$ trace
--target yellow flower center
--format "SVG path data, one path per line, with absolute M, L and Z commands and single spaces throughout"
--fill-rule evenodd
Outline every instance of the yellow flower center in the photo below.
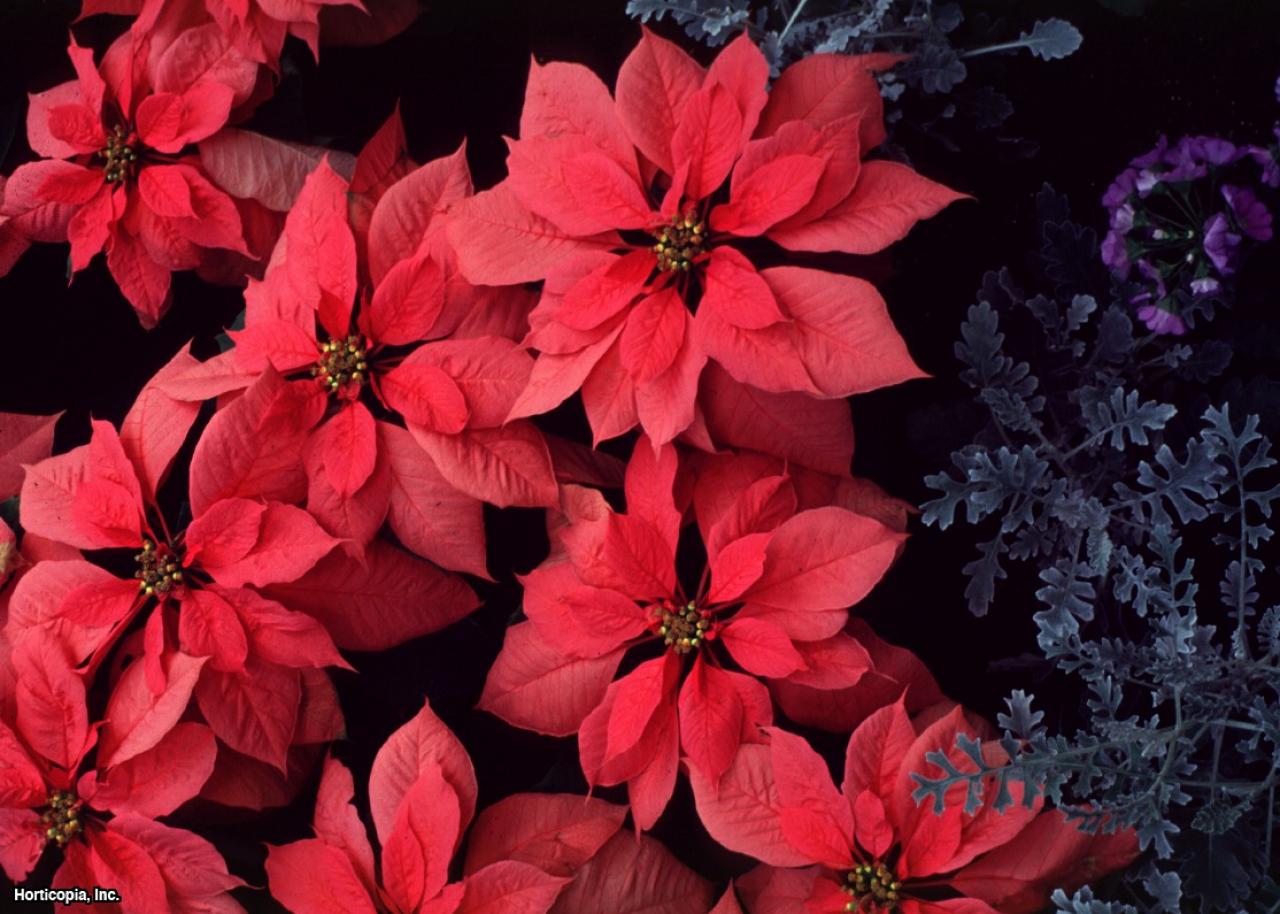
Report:
M 659 269 L 666 271 L 687 271 L 695 257 L 702 253 L 706 240 L 705 225 L 691 212 L 683 216 L 677 216 L 670 225 L 653 233 L 656 241 L 652 248 L 657 256 Z
M 109 183 L 122 184 L 134 177 L 138 167 L 138 152 L 129 144 L 127 132 L 123 126 L 117 125 L 108 137 L 107 146 L 97 154 L 105 160 L 104 168 L 105 180 Z
M 312 374 L 329 393 L 336 395 L 349 385 L 359 386 L 368 377 L 367 350 L 363 340 L 356 334 L 343 339 L 323 343 L 321 359 L 312 367 Z
M 664 640 L 665 645 L 679 654 L 686 654 L 699 648 L 706 639 L 707 633 L 712 627 L 711 612 L 704 610 L 699 610 L 693 600 L 680 607 L 671 600 L 665 600 L 651 608 L 656 631 Z
M 845 905 L 845 912 L 858 912 L 889 911 L 895 907 L 900 899 L 901 884 L 892 871 L 882 864 L 871 865 L 862 864 L 846 873 L 843 891 L 852 898 Z
M 135 556 L 135 562 L 139 566 L 134 575 L 139 582 L 139 590 L 149 596 L 156 595 L 161 596 L 182 585 L 181 555 L 166 544 L 157 544 L 149 540 L 144 540 L 143 551 Z
M 64 847 L 70 839 L 83 830 L 83 825 L 79 817 L 79 812 L 83 804 L 74 794 L 68 791 L 54 790 L 47 799 L 47 809 L 41 816 L 41 820 L 45 827 L 45 839 L 55 841 L 59 847 Z

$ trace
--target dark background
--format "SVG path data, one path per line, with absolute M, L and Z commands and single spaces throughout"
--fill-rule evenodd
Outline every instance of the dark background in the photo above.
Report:
M 1034 195 L 1046 180 L 1070 197 L 1077 221 L 1105 229 L 1100 193 L 1130 158 L 1150 147 L 1160 133 L 1215 133 L 1239 141 L 1266 141 L 1280 112 L 1272 89 L 1280 70 L 1280 18 L 1264 0 L 1155 0 L 1151 3 L 1032 0 L 966 3 L 965 12 L 1003 16 L 1008 37 L 1051 15 L 1069 17 L 1085 35 L 1084 47 L 1068 60 L 1044 63 L 1023 54 L 974 59 L 969 71 L 973 85 L 991 83 L 1011 96 L 1016 111 L 1002 132 L 1033 140 L 1039 152 L 1026 158 L 990 134 L 966 138 L 957 153 L 908 128 L 894 137 L 923 173 L 977 197 L 920 226 L 884 256 L 812 261 L 874 278 L 918 363 L 935 378 L 857 398 L 853 404 L 858 441 L 855 470 L 916 504 L 928 496 L 921 477 L 945 466 L 948 452 L 968 440 L 975 417 L 955 376 L 952 342 L 984 271 L 1009 264 L 1018 274 L 1034 246 Z M 288 47 L 284 81 L 248 125 L 271 135 L 356 151 L 400 100 L 412 152 L 420 162 L 451 152 L 465 136 L 478 189 L 503 177 L 504 135 L 515 134 L 529 58 L 584 62 L 610 83 L 640 31 L 616 0 L 435 0 L 409 31 L 377 49 L 327 48 L 318 67 L 298 44 Z M 0 364 L 0 410 L 39 413 L 68 410 L 57 435 L 59 450 L 87 440 L 89 415 L 119 421 L 141 385 L 189 339 L 203 356 L 242 307 L 238 290 L 205 285 L 190 274 L 174 275 L 175 306 L 154 332 L 142 331 L 99 259 L 67 286 L 65 245 L 37 245 L 0 282 L 4 343 Z M 538 511 L 490 511 L 490 566 L 500 584 L 479 585 L 487 606 L 449 630 L 380 655 L 353 657 L 360 674 L 336 673 L 347 717 L 349 741 L 334 748 L 363 784 L 374 753 L 389 733 L 416 713 L 425 695 L 467 746 L 477 769 L 482 806 L 518 790 L 582 790 L 574 742 L 525 734 L 471 708 L 519 598 L 510 573 L 533 568 L 545 547 Z M 975 535 L 964 527 L 944 535 L 918 526 L 903 558 L 860 609 L 884 637 L 912 648 L 930 665 L 948 694 L 993 717 L 1011 687 L 1027 687 L 1027 674 L 990 673 L 988 663 L 1024 652 L 1035 644 L 1031 608 L 1006 599 L 986 619 L 974 620 L 963 607 L 961 566 L 972 557 Z M 71 78 L 65 47 L 77 0 L 6 0 L 0 14 L 0 148 L 5 174 L 31 157 L 24 140 L 25 96 Z M 198 828 L 222 848 L 233 871 L 261 885 L 262 845 L 308 836 L 312 796 L 305 792 L 295 805 L 250 824 Z M 684 785 L 655 833 L 704 875 L 720 881 L 744 869 L 746 861 L 719 849 L 700 831 Z M 1270 319 L 1274 300 L 1260 287 L 1232 317 L 1247 327 Z M 123 22 L 104 17 L 76 28 L 81 41 L 101 51 Z M 581 415 L 567 409 L 550 420 L 561 432 L 581 429 Z M 240 893 L 250 910 L 277 910 L 261 893 Z M 56 862 L 50 852 L 30 884 L 46 884 Z M 668 22 L 657 29 L 709 59 Z M 843 740 L 818 736 L 819 745 L 838 756 Z M 1053 714 L 1053 680 L 1036 690 Z M 1120 5 L 1145 8 L 1143 15 L 1120 15 Z

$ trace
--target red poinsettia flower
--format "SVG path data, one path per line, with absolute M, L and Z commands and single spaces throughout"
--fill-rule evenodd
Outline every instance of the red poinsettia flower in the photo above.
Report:
M 838 398 L 920 376 L 874 287 L 860 279 L 792 266 L 758 270 L 741 243 L 761 236 L 793 250 L 871 253 L 902 237 L 911 225 L 961 196 L 898 164 L 860 159 L 884 138 L 875 59 L 820 54 L 787 69 L 768 93 L 768 64 L 745 34 L 727 46 L 706 71 L 679 48 L 647 31 L 620 70 L 615 96 L 583 66 L 559 63 L 531 68 L 518 140 L 510 141 L 507 181 L 451 208 L 450 235 L 467 278 L 491 284 L 547 280 L 526 344 L 541 352 L 530 387 L 512 412 L 514 418 L 548 411 L 580 388 L 596 439 L 616 437 L 638 423 L 659 444 L 700 423 L 697 412 L 699 380 L 709 358 L 738 382 L 769 392 Z
M 841 633 L 849 606 L 864 597 L 890 565 L 905 535 L 838 505 L 799 511 L 794 486 L 786 475 L 769 476 L 739 491 L 728 505 L 700 508 L 699 520 L 708 563 L 695 588 L 687 590 L 676 576 L 676 550 L 683 518 L 674 495 L 678 459 L 673 445 L 656 448 L 644 437 L 636 445 L 626 474 L 627 513 L 615 513 L 596 491 L 566 487 L 567 522 L 553 532 L 553 557 L 524 578 L 526 622 L 511 628 L 486 684 L 480 705 L 513 724 L 553 735 L 578 734 L 583 768 L 591 785 L 627 782 L 638 827 L 649 828 L 666 805 L 674 785 L 680 749 L 708 778 L 717 779 L 730 765 L 739 745 L 772 719 L 766 687 L 751 676 L 725 668 L 730 662 L 757 676 L 782 678 L 809 667 L 797 643 L 826 642 L 821 656 L 830 681 L 851 686 L 868 668 L 865 649 Z M 624 656 L 634 648 L 640 654 L 656 649 L 661 652 L 611 683 Z
M 806 666 L 785 677 L 768 679 L 769 691 L 782 711 L 794 722 L 846 734 L 872 712 L 905 695 L 908 710 L 914 713 L 945 700 L 930 672 L 912 652 L 881 640 L 863 620 L 852 618 L 842 632 L 829 639 L 794 643 Z M 875 519 L 894 531 L 904 534 L 911 506 L 891 496 L 869 480 L 816 470 L 751 450 L 729 454 L 692 453 L 689 461 L 695 476 L 694 503 L 696 516 L 705 536 L 732 505 L 739 493 L 769 477 L 788 477 L 794 491 L 798 511 L 835 505 Z M 837 659 L 852 650 L 862 651 L 865 671 L 855 679 Z M 834 463 L 847 468 L 852 457 L 851 448 Z M 829 461 L 811 453 L 809 463 L 823 465 Z
M 477 789 L 473 767 L 461 743 L 425 703 L 418 715 L 390 736 L 374 758 L 369 785 L 370 811 L 381 848 L 380 870 L 375 870 L 374 852 L 353 803 L 354 788 L 350 772 L 337 760 L 327 759 L 319 788 L 313 822 L 315 838 L 269 848 L 266 867 L 271 895 L 294 914 L 374 914 L 380 910 L 404 914 L 476 914 L 499 910 L 513 914 L 545 914 L 569 879 L 491 851 L 512 836 L 503 827 L 475 833 L 469 843 L 469 859 L 491 858 L 491 862 L 471 867 L 460 881 L 449 882 L 450 864 L 475 813 Z M 598 830 L 599 824 L 578 798 L 582 815 L 576 821 Z M 499 824 L 517 829 L 529 824 L 506 818 Z M 594 849 L 592 840 L 579 833 L 573 839 L 587 842 L 587 853 Z M 557 844 L 555 832 L 541 836 L 550 844 Z
M 411 24 L 421 10 L 416 0 L 83 0 L 81 18 L 103 13 L 136 15 L 135 32 L 153 33 L 177 22 L 190 29 L 203 21 L 212 21 L 241 55 L 276 69 L 285 37 L 292 35 L 306 42 L 316 57 L 320 43 L 363 45 L 380 43 L 389 39 Z
M 960 783 L 948 792 L 943 813 L 936 815 L 930 802 L 917 806 L 911 795 L 918 785 L 911 775 L 942 773 L 925 755 L 939 750 L 960 770 L 974 770 L 972 762 L 956 746 L 957 734 L 973 735 L 976 729 L 959 707 L 925 727 L 909 718 L 902 701 L 874 712 L 854 731 L 848 745 L 842 783 L 836 787 L 825 762 L 802 738 L 778 729 L 769 730 L 769 746 L 746 746 L 718 786 L 693 776 L 700 818 L 718 842 L 772 864 L 739 884 L 753 914 L 840 914 L 845 911 L 974 914 L 1026 914 L 1044 907 L 1053 888 L 1071 889 L 1125 865 L 1137 857 L 1137 840 L 1132 830 L 1093 835 L 1082 832 L 1058 811 L 1043 811 L 1039 799 L 1029 808 L 1021 803 L 1018 785 L 1012 785 L 1015 803 L 1003 813 L 995 812 L 992 795 L 972 814 L 965 811 L 965 787 Z M 1001 749 L 994 742 L 984 743 L 991 765 L 1001 762 Z M 776 870 L 771 867 L 808 867 L 802 870 Z
M 265 280 L 249 287 L 244 330 L 232 333 L 235 348 L 171 383 L 167 389 L 181 396 L 209 396 L 244 386 L 268 372 L 281 372 L 305 413 L 316 418 L 304 448 L 308 508 L 330 531 L 360 545 L 369 543 L 386 519 L 406 547 L 446 567 L 486 576 L 481 499 L 503 506 L 552 504 L 557 495 L 550 454 L 540 434 L 529 422 L 503 423 L 532 370 L 532 358 L 502 332 L 512 316 L 501 307 L 520 307 L 528 299 L 517 292 L 507 304 L 450 287 L 446 272 L 429 248 L 435 238 L 414 211 L 431 205 L 405 196 L 431 185 L 466 193 L 470 185 L 462 153 L 426 165 L 395 183 L 379 197 L 367 225 L 368 261 L 361 270 L 347 205 L 348 184 L 324 164 L 311 175 L 291 212 Z M 460 313 L 462 305 L 491 305 L 488 313 Z
M 254 83 L 253 63 L 207 50 L 176 46 L 155 71 L 146 66 L 147 48 L 126 34 L 114 43 L 97 67 L 92 52 L 71 42 L 69 53 L 79 78 L 31 97 L 27 137 L 34 152 L 48 158 L 19 167 L 5 185 L 3 211 L 17 230 L 34 241 L 71 241 L 71 272 L 80 271 L 105 247 L 108 267 L 145 326 L 153 326 L 167 308 L 171 271 L 197 268 L 211 248 L 247 254 L 239 213 L 232 199 L 209 180 L 185 147 L 211 136 L 226 124 L 233 106 Z
M 13 641 L 36 629 L 59 638 L 77 663 L 88 658 L 93 671 L 136 616 L 151 607 L 144 629 L 144 660 L 117 684 L 116 697 L 127 687 L 133 711 L 163 699 L 169 714 L 144 716 L 141 730 L 128 731 L 121 716 L 111 715 L 101 751 L 108 760 L 117 759 L 115 741 L 158 740 L 177 723 L 192 694 L 218 737 L 233 748 L 283 769 L 301 699 L 300 670 L 345 664 L 324 627 L 313 618 L 263 596 L 255 587 L 298 579 L 338 544 L 305 511 L 287 504 L 233 496 L 206 503 L 197 500 L 205 464 L 192 462 L 193 519 L 184 531 L 170 531 L 154 497 L 199 408 L 170 400 L 151 385 L 146 388 L 118 434 L 109 423 L 95 421 L 90 443 L 28 467 L 20 501 L 22 527 L 31 534 L 86 550 L 131 550 L 136 568 L 133 578 L 122 579 L 83 559 L 39 563 L 25 575 L 14 592 L 7 627 Z M 246 720 L 242 707 L 251 701 L 273 709 Z M 179 371 L 192 357 L 182 352 L 163 372 Z
M 229 874 L 221 856 L 208 842 L 192 833 L 155 822 L 195 796 L 214 768 L 215 739 L 208 726 L 193 722 L 177 724 L 155 746 L 139 746 L 125 758 L 104 765 L 100 746 L 97 767 L 76 776 L 98 739 L 97 725 L 90 726 L 83 683 L 55 642 L 36 634 L 17 643 L 13 651 L 15 718 L 0 721 L 0 768 L 6 772 L 0 794 L 0 866 L 11 880 L 21 883 L 51 844 L 66 856 L 53 877 L 53 888 L 97 885 L 115 887 L 125 901 L 98 908 L 122 912 L 217 911 L 227 914 L 244 911 L 226 892 L 245 883 Z

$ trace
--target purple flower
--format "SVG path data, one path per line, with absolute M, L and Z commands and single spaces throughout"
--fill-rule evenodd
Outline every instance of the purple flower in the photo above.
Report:
M 1156 146 L 1148 152 L 1132 160 L 1130 164 L 1135 168 L 1148 168 L 1162 161 L 1168 147 L 1168 141 L 1167 136 L 1161 135 L 1158 140 Z
M 1136 180 L 1138 172 L 1134 168 L 1129 168 L 1119 174 L 1107 190 L 1102 199 L 1103 206 L 1112 210 L 1121 205 L 1135 189 Z
M 1156 305 L 1147 305 L 1138 309 L 1137 316 L 1146 325 L 1148 329 L 1158 334 L 1181 336 L 1186 333 L 1187 327 L 1181 316 Z
M 1221 290 L 1221 284 L 1219 280 L 1213 277 L 1202 277 L 1191 282 L 1190 286 L 1192 293 L 1198 297 L 1202 297 L 1215 294 Z
M 1204 240 L 1203 244 L 1205 252 L 1222 275 L 1231 275 L 1234 271 L 1233 261 L 1241 240 L 1241 236 L 1230 231 L 1228 219 L 1224 213 L 1219 212 L 1209 217 L 1204 226 Z
M 1101 256 L 1104 264 L 1116 274 L 1123 276 L 1129 271 L 1130 265 L 1127 250 L 1127 246 L 1124 236 L 1113 229 L 1106 234 L 1101 246 Z
M 1235 217 L 1236 223 L 1245 234 L 1258 241 L 1269 241 L 1272 236 L 1272 214 L 1250 189 L 1224 184 L 1221 190 Z
M 1232 143 L 1224 139 L 1206 136 L 1189 137 L 1184 141 L 1188 152 L 1191 156 L 1212 165 L 1227 165 L 1239 160 L 1245 154 L 1245 150 L 1239 149 Z
M 1262 146 L 1252 145 L 1247 148 L 1248 154 L 1258 166 L 1261 172 L 1260 179 L 1263 184 L 1273 188 L 1280 187 L 1280 164 L 1272 150 Z M 1277 142 L 1280 143 L 1280 124 L 1275 127 Z

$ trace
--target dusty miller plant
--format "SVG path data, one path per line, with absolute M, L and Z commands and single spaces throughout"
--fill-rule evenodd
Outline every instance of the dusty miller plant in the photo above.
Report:
M 668 18 L 683 26 L 691 37 L 714 47 L 723 44 L 745 28 L 765 53 L 775 76 L 786 66 L 813 53 L 849 53 L 889 52 L 905 55 L 905 60 L 880 78 L 887 104 L 886 118 L 891 124 L 903 117 L 904 94 L 939 100 L 914 112 L 911 119 L 925 132 L 949 146 L 953 146 L 942 126 L 961 117 L 982 130 L 998 128 L 1014 110 L 1008 98 L 989 85 L 963 86 L 969 74 L 969 62 L 984 56 L 1025 50 L 1043 61 L 1067 57 L 1079 47 L 1083 38 L 1076 28 L 1062 18 L 1037 21 L 1015 38 L 1010 30 L 976 16 L 971 29 L 961 29 L 966 20 L 960 3 L 927 0 L 709 0 L 628 0 L 627 13 L 645 22 Z
M 976 616 L 987 613 L 1014 564 L 1030 565 L 1036 574 L 1034 619 L 1043 656 L 1081 690 L 1076 729 L 1051 733 L 1030 694 L 1015 690 L 998 720 L 1008 764 L 987 764 L 979 741 L 961 738 L 958 745 L 972 763 L 956 767 L 939 752 L 929 757 L 945 773 L 936 779 L 916 773 L 918 801 L 940 804 L 947 790 L 963 783 L 973 809 L 989 790 L 1002 810 L 1015 801 L 1011 784 L 1022 783 L 1025 804 L 1043 796 L 1088 830 L 1134 827 L 1148 857 L 1132 877 L 1133 902 L 1150 911 L 1277 911 L 1280 903 L 1269 868 L 1277 853 L 1277 785 L 1280 780 L 1280 607 L 1262 608 L 1274 589 L 1271 513 L 1280 493 L 1276 462 L 1254 416 L 1235 416 L 1225 404 L 1188 417 L 1147 393 L 1155 384 L 1197 386 L 1225 369 L 1231 351 L 1211 341 L 1170 345 L 1167 338 L 1138 335 L 1120 297 L 1104 306 L 1089 292 L 1096 235 L 1070 222 L 1064 201 L 1047 187 L 1039 197 L 1047 294 L 1028 295 L 1016 287 L 1008 270 L 988 274 L 954 351 L 989 420 L 975 442 L 952 454 L 953 469 L 925 479 L 938 496 L 922 505 L 924 522 L 946 530 L 959 518 L 986 531 L 965 571 L 967 605 Z M 1060 912 L 1122 914 L 1138 909 L 1084 894 L 1054 898 Z M 1021 606 L 1031 595 L 1020 591 L 1011 602 Z

